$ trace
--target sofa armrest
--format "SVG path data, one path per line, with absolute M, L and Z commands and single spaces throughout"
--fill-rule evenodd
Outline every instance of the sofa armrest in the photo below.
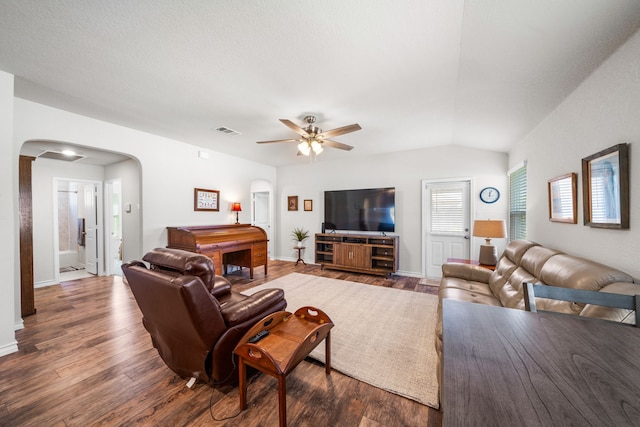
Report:
M 227 325 L 232 326 L 243 322 L 264 313 L 263 317 L 269 314 L 268 309 L 273 306 L 284 300 L 284 291 L 281 289 L 265 289 L 247 297 L 243 300 L 231 302 L 222 306 L 222 314 Z
M 213 287 L 210 292 L 216 299 L 220 299 L 224 295 L 231 293 L 231 283 L 225 278 L 223 276 L 215 275 Z
M 461 263 L 457 263 L 448 263 L 442 264 L 442 271 L 443 277 L 453 277 L 475 282 L 488 283 L 491 275 L 493 271 L 483 267 L 476 265 Z

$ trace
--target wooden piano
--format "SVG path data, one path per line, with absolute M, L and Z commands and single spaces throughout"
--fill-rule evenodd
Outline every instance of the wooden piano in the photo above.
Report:
M 227 264 L 250 268 L 250 278 L 253 278 L 253 268 L 264 265 L 264 274 L 267 275 L 267 234 L 262 228 L 245 224 L 227 225 L 176 227 L 168 227 L 168 248 L 182 249 L 203 254 L 211 258 L 215 266 L 216 274 L 221 275 L 227 273 Z

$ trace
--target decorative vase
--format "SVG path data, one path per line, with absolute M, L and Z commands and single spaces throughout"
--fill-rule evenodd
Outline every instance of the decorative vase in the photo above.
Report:
M 302 241 L 298 241 L 297 243 L 297 247 L 301 248 L 303 246 L 303 242 Z

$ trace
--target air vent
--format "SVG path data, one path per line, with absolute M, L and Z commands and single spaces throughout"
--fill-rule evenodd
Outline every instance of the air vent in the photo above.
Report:
M 82 159 L 86 157 L 84 156 L 75 154 L 73 155 L 66 155 L 62 153 L 58 152 L 50 151 L 45 151 L 36 157 L 58 160 L 73 162 Z
M 215 129 L 215 130 L 222 133 L 226 135 L 233 136 L 242 134 L 239 132 L 234 130 L 227 127 L 222 126 Z

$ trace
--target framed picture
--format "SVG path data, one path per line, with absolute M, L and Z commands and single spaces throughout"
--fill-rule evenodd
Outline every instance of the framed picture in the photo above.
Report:
M 194 188 L 194 211 L 219 211 L 219 190 L 211 190 L 199 188 Z
M 288 211 L 298 211 L 298 196 L 288 196 L 288 203 L 287 201 L 288 207 Z
M 549 221 L 576 224 L 577 222 L 577 173 L 569 173 L 549 180 L 548 183 L 548 195 L 549 217 Z
M 306 199 L 304 201 L 304 211 L 312 211 L 312 200 Z
M 628 144 L 618 144 L 586 158 L 582 159 L 584 225 L 600 228 L 629 229 L 629 173 Z

